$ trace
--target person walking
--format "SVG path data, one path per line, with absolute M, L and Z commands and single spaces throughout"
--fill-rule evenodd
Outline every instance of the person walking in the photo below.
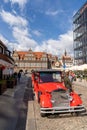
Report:
M 17 76 L 18 78 L 17 74 L 18 76 L 17 72 L 14 72 L 15 84 L 16 86 L 17 84 Z
M 75 75 L 73 71 L 70 71 L 69 74 L 70 81 L 73 82 L 75 79 Z
M 20 70 L 18 73 L 18 82 L 20 82 L 21 74 Z
M 67 88 L 69 92 L 72 92 L 72 82 L 70 80 L 69 76 L 69 72 L 66 72 L 66 74 L 64 78 L 64 84 L 66 88 Z

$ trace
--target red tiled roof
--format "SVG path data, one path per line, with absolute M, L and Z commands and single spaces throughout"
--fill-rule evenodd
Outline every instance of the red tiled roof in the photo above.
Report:
M 45 52 L 39 52 L 27 51 L 16 51 L 19 56 L 19 57 L 23 59 L 25 56 L 25 55 L 30 53 L 34 54 L 34 56 L 38 59 L 39 59 L 45 54 L 47 53 Z M 48 54 L 48 57 L 51 58 L 52 56 L 52 54 Z M 55 57 L 56 57 L 56 56 L 55 55 Z
M 18 51 L 16 52 L 20 55 L 24 55 L 28 53 L 27 51 Z
M 33 52 L 36 58 L 40 59 L 44 53 L 42 52 Z
M 32 54 L 34 54 L 36 58 L 40 59 L 44 53 L 45 52 L 32 52 Z M 27 52 L 21 51 L 17 51 L 17 54 L 22 58 L 27 54 L 31 52 L 25 51 Z
M 66 57 L 65 55 L 61 57 L 63 58 L 61 59 L 66 60 L 71 60 L 72 58 L 71 57 L 67 55 Z
M 19 56 L 19 57 L 23 59 L 24 58 L 27 53 L 28 55 L 28 52 L 21 51 L 17 51 L 17 53 Z

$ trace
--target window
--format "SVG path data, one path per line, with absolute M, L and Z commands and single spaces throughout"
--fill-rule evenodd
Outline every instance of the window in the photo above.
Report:
M 30 58 L 29 56 L 28 60 L 32 60 L 31 56 Z
M 9 56 L 10 55 L 9 51 L 5 51 L 5 54 Z
M 47 67 L 47 63 L 42 63 L 42 67 Z
M 3 53 L 3 49 L 4 48 L 0 47 L 0 53 Z
M 17 57 L 15 57 L 15 60 L 19 60 L 19 58 Z
M 26 58 L 25 56 L 24 60 L 28 60 L 27 56 Z
M 47 82 L 61 82 L 61 72 L 41 72 L 40 75 L 40 83 Z

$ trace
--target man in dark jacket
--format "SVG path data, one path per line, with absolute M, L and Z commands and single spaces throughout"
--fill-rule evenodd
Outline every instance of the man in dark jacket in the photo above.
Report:
M 69 91 L 70 92 L 72 92 L 72 84 L 69 78 L 69 73 L 67 71 L 66 74 L 64 78 L 64 82 L 65 86 Z
M 19 72 L 18 75 L 18 82 L 20 82 L 21 74 L 21 72 Z

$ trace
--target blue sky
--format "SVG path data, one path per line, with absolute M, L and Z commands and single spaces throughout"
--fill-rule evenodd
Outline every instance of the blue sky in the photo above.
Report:
M 0 39 L 12 52 L 12 50 L 27 51 L 31 48 L 34 51 L 45 51 L 54 55 L 58 55 L 60 58 L 60 55 L 64 53 L 65 49 L 67 50 L 68 54 L 73 55 L 73 16 L 75 13 L 75 12 L 79 10 L 82 5 L 87 1 L 85 0 L 38 0 L 0 0 Z

